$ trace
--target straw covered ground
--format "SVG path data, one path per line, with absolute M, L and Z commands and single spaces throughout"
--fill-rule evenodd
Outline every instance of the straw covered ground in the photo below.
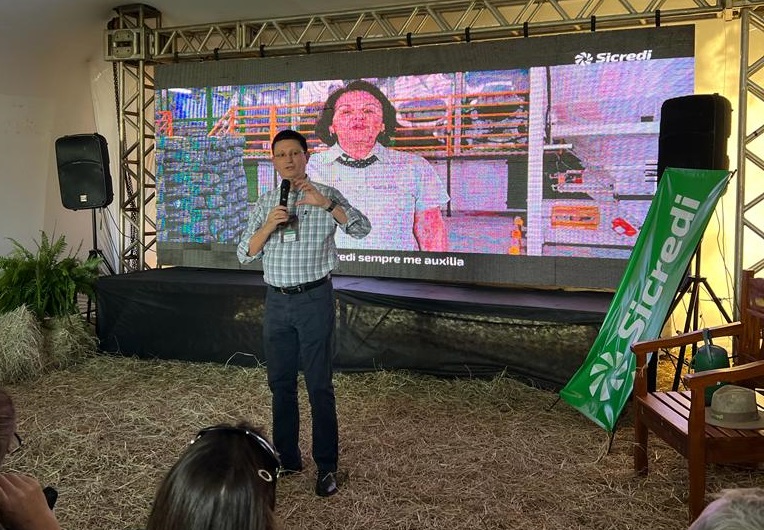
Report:
M 636 529 L 675 530 L 687 528 L 686 494 L 687 476 L 684 461 L 665 445 L 651 438 L 650 473 L 647 478 L 633 475 L 631 451 L 632 432 L 628 411 L 622 418 L 610 454 L 605 454 L 607 437 L 602 430 L 561 401 L 553 407 L 557 394 L 526 386 L 506 376 L 487 380 L 444 379 L 401 372 L 379 372 L 360 374 L 338 374 L 335 379 L 340 423 L 341 465 L 350 477 L 340 494 L 325 500 L 312 494 L 314 468 L 308 467 L 303 474 L 281 480 L 278 486 L 278 514 L 286 529 L 549 529 Z M 7 458 L 4 468 L 30 473 L 59 490 L 57 513 L 64 529 L 140 529 L 145 523 L 157 483 L 200 427 L 245 419 L 270 430 L 269 394 L 264 369 L 137 359 L 100 355 L 34 380 L 9 386 L 20 416 L 18 430 L 25 443 L 23 450 Z M 709 490 L 738 486 L 764 486 L 763 473 L 720 467 L 711 469 Z M 309 464 L 309 421 L 303 421 L 302 447 Z M 304 389 L 300 390 L 304 417 L 309 418 Z

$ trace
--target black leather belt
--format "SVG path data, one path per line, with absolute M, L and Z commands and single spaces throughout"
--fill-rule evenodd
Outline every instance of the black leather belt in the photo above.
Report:
M 282 294 L 295 294 L 302 293 L 317 287 L 321 286 L 329 280 L 329 276 L 326 276 L 318 280 L 294 286 L 286 287 L 281 287 L 271 286 L 274 290 Z

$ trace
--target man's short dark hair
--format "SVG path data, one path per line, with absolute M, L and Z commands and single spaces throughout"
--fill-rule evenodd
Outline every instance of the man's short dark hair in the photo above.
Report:
M 355 80 L 336 90 L 328 96 L 315 127 L 315 135 L 328 146 L 333 146 L 337 141 L 336 135 L 328 132 L 334 118 L 336 102 L 345 93 L 356 91 L 367 92 L 379 101 L 382 108 L 384 129 L 378 136 L 377 141 L 384 146 L 389 146 L 398 125 L 396 110 L 386 95 L 376 86 L 364 80 Z
M 303 151 L 307 153 L 308 150 L 308 146 L 306 138 L 298 132 L 290 129 L 285 129 L 276 134 L 273 139 L 271 143 L 271 147 L 272 155 L 275 151 L 275 147 L 277 142 L 284 140 L 297 140 L 303 148 Z

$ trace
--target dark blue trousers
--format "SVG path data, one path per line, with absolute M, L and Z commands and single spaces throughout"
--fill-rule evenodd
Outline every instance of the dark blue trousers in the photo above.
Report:
M 302 368 L 310 402 L 312 417 L 312 455 L 319 472 L 337 471 L 338 449 L 338 428 L 332 375 L 333 338 L 335 323 L 334 296 L 331 281 L 303 293 L 291 294 L 282 294 L 270 288 L 267 289 L 263 330 L 269 388 L 272 394 L 273 436 L 275 446 L 286 469 L 299 469 L 301 465 L 301 455 L 298 443 L 300 424 L 297 387 L 298 370 Z

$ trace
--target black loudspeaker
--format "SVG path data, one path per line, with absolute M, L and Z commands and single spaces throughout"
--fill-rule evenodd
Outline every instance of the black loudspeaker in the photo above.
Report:
M 692 95 L 668 99 L 662 104 L 661 111 L 657 174 L 660 179 L 666 167 L 698 169 L 729 169 L 729 159 L 727 153 L 727 139 L 731 133 L 731 104 L 727 99 L 717 94 L 712 95 Z
M 109 205 L 113 199 L 113 190 L 109 167 L 109 159 L 106 139 L 98 134 L 81 134 L 62 137 L 56 140 L 55 146 L 61 197 L 63 206 L 72 210 L 100 208 Z

